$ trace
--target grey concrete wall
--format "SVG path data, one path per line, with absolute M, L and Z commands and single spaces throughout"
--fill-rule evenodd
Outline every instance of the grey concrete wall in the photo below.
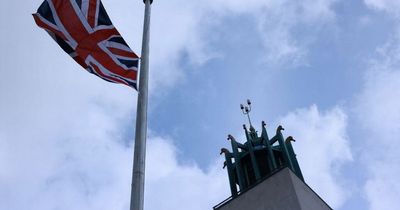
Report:
M 308 209 L 312 210 L 316 210 L 320 209 L 323 210 L 327 209 L 331 209 L 311 188 L 305 184 L 300 180 L 298 178 L 294 173 L 290 173 L 293 182 L 293 186 L 296 192 L 297 197 L 301 208 L 303 210 L 308 210 Z
M 331 210 L 331 208 L 323 201 L 304 183 L 287 168 L 285 168 L 262 182 L 253 188 L 242 194 L 236 198 L 230 201 L 217 210 Z

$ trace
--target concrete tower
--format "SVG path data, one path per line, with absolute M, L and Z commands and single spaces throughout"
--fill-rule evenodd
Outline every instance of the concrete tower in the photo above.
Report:
M 231 192 L 232 196 L 214 207 L 214 210 L 329 210 L 333 209 L 317 195 L 305 182 L 292 146 L 291 142 L 295 140 L 290 136 L 285 140 L 282 133 L 283 127 L 279 126 L 274 137 L 269 138 L 265 127 L 266 125 L 263 121 L 261 135 L 258 134 L 252 125 L 250 119 L 251 103 L 248 99 L 247 106 L 241 105 L 241 109 L 248 118 L 250 126 L 248 130 L 244 124 L 243 126 L 246 138 L 246 142 L 242 144 L 235 140 L 234 136 L 228 135 L 228 139 L 231 142 L 232 152 L 225 148 L 221 148 L 221 154 L 225 154 L 225 160 L 224 165 L 227 169 Z

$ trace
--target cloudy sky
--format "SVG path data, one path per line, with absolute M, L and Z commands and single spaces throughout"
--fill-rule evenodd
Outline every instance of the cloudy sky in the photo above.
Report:
M 336 210 L 366 209 L 373 210 L 391 210 L 400 205 L 400 183 L 397 176 L 400 171 L 400 1 L 396 0 L 210 0 L 155 0 L 153 6 L 151 45 L 151 65 L 146 190 L 146 209 L 202 210 L 209 209 L 229 196 L 229 186 L 219 153 L 220 147 L 228 147 L 227 133 L 244 140 L 241 125 L 247 121 L 238 107 L 249 97 L 253 101 L 252 119 L 256 129 L 260 128 L 262 119 L 266 121 L 271 135 L 280 123 L 286 128 L 284 135 L 293 135 L 297 140 L 294 146 L 307 183 Z M 106 82 L 86 72 L 58 47 L 45 32 L 36 26 L 31 15 L 42 1 L 2 0 L 0 4 L 0 54 L 0 210 L 88 210 L 125 210 L 129 207 L 135 115 L 137 93 L 130 88 Z M 140 0 L 102 0 L 111 19 L 133 49 L 140 53 L 144 5 Z

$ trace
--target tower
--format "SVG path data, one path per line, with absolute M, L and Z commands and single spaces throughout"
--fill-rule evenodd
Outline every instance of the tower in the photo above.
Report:
M 263 121 L 261 125 L 261 132 L 260 136 L 252 125 L 250 117 L 251 107 L 251 102 L 247 99 L 247 105 L 241 105 L 241 109 L 248 119 L 249 123 L 249 130 L 245 124 L 243 127 L 247 141 L 243 143 L 238 142 L 232 135 L 228 135 L 228 139 L 231 143 L 232 151 L 222 147 L 220 155 L 225 154 L 224 168 L 227 169 L 230 186 L 231 196 L 227 199 L 214 207 L 214 210 L 327 210 L 331 209 L 305 182 L 299 165 L 291 143 L 295 141 L 291 136 L 284 139 L 282 132 L 285 129 L 281 126 L 277 127 L 275 135 L 270 139 L 266 129 L 266 123 Z

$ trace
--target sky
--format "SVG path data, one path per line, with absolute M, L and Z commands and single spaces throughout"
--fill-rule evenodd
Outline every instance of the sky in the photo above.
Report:
M 219 153 L 221 147 L 230 147 L 226 138 L 229 133 L 244 142 L 242 125 L 248 122 L 238 105 L 252 99 L 251 117 L 255 128 L 259 130 L 263 119 L 271 136 L 278 125 L 283 125 L 285 136 L 293 135 L 296 140 L 294 148 L 306 182 L 333 208 L 339 210 L 391 210 L 400 205 L 400 184 L 397 177 L 400 172 L 400 59 L 400 1 L 396 0 L 232 0 L 228 1 L 216 0 L 155 0 L 152 7 L 150 55 L 150 88 L 145 200 L 145 209 L 203 210 L 211 208 L 229 196 L 228 178 Z M 44 31 L 36 26 L 31 15 L 41 5 L 41 0 L 21 1 L 4 1 L 0 1 L 0 54 L 0 210 L 67 210 L 72 209 L 123 210 L 129 208 L 137 92 L 129 87 L 106 82 L 86 72 L 67 55 L 58 46 Z M 144 6 L 142 1 L 114 0 L 102 0 L 114 24 L 134 51 L 140 53 Z

